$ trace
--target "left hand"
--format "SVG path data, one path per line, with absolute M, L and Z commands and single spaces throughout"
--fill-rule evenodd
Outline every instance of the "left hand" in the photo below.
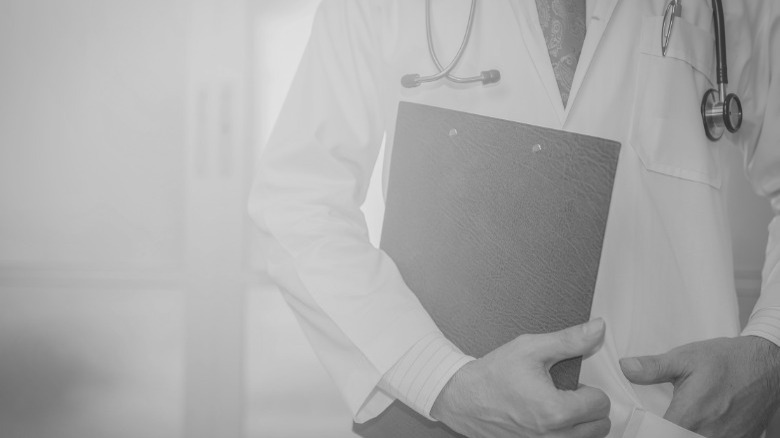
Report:
M 760 436 L 780 403 L 780 347 L 762 338 L 750 336 L 731 338 L 721 338 L 687 344 L 676 348 L 662 355 L 620 359 L 620 363 L 623 373 L 633 383 L 645 385 L 671 382 L 674 386 L 673 398 L 664 418 L 680 426 L 709 438 L 756 438 Z

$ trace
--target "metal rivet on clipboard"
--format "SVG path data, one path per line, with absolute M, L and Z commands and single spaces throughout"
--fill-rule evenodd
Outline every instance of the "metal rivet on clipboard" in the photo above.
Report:
M 677 17 L 681 17 L 682 11 L 682 0 L 670 0 L 666 7 L 663 19 L 661 41 L 662 55 L 666 56 L 673 28 L 674 22 Z

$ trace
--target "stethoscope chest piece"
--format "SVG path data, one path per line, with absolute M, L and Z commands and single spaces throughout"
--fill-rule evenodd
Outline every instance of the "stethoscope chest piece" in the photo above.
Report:
M 740 128 L 742 123 L 743 115 L 741 102 L 738 96 L 732 93 L 727 95 L 725 99 L 721 98 L 722 93 L 714 89 L 710 89 L 705 94 L 702 100 L 701 107 L 701 113 L 706 135 L 712 141 L 718 141 L 722 136 L 725 130 L 735 134 Z
M 740 100 L 736 94 L 727 92 L 728 77 L 727 72 L 726 45 L 725 27 L 723 9 L 721 0 L 712 0 L 714 25 L 715 29 L 715 44 L 717 63 L 717 77 L 718 89 L 710 89 L 704 94 L 701 105 L 701 114 L 706 136 L 712 141 L 718 141 L 727 129 L 731 133 L 736 133 L 741 127 L 743 115 L 742 106 Z

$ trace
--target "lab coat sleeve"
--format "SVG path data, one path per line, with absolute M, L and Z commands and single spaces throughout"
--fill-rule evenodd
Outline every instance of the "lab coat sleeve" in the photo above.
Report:
M 433 405 L 444 386 L 459 369 L 474 358 L 463 354 L 460 349 L 442 335 L 435 332 L 419 341 L 385 374 L 379 384 L 380 388 L 430 420 L 436 420 L 430 416 Z
M 377 2 L 362 0 L 325 0 L 317 11 L 310 40 L 270 141 L 261 155 L 249 203 L 250 214 L 261 230 L 271 235 L 273 242 L 269 250 L 268 271 L 279 286 L 323 365 L 335 382 L 357 421 L 364 421 L 378 414 L 392 401 L 393 397 L 376 387 L 382 376 L 421 339 L 440 332 L 414 295 L 404 283 L 393 261 L 384 253 L 370 244 L 365 219 L 359 207 L 364 200 L 385 129 L 382 108 L 383 91 L 378 79 L 382 70 L 377 52 L 379 45 L 370 19 Z
M 763 337 L 780 345 L 780 7 L 776 1 L 764 3 L 768 13 L 763 15 L 764 21 L 757 29 L 755 48 L 751 56 L 755 67 L 747 82 L 742 80 L 739 84 L 748 83 L 743 93 L 749 93 L 752 103 L 745 108 L 745 122 L 743 126 L 751 135 L 745 136 L 754 140 L 742 145 L 745 155 L 745 165 L 748 176 L 756 191 L 769 199 L 775 215 L 769 226 L 769 235 L 764 266 L 762 274 L 762 289 L 761 294 L 743 334 Z M 750 120 L 751 116 L 758 114 L 757 120 Z

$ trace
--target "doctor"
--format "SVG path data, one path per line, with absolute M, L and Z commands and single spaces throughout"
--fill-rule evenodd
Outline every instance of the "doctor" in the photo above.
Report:
M 257 225 L 275 238 L 268 268 L 359 423 L 375 417 L 397 397 L 418 412 L 473 437 L 515 436 L 706 437 L 758 437 L 779 403 L 780 384 L 780 218 L 771 221 L 761 296 L 745 329 L 740 333 L 725 198 L 722 152 L 731 147 L 744 151 L 746 172 L 756 190 L 766 196 L 780 214 L 780 3 L 774 0 L 724 1 L 730 89 L 741 97 L 745 119 L 740 130 L 714 143 L 705 135 L 699 110 L 703 94 L 716 85 L 713 18 L 710 0 L 685 0 L 681 16 L 675 20 L 665 57 L 661 52 L 660 36 L 666 0 L 588 0 L 584 20 L 587 31 L 567 87 L 560 87 L 548 47 L 542 0 L 492 0 L 478 2 L 471 40 L 453 73 L 464 77 L 488 69 L 501 70 L 501 81 L 488 86 L 441 81 L 407 89 L 399 83 L 404 74 L 435 72 L 426 45 L 424 0 L 325 0 L 317 13 L 311 39 L 273 135 L 262 156 L 249 208 Z M 617 140 L 622 146 L 590 323 L 558 333 L 520 337 L 483 358 L 468 358 L 445 339 L 401 278 L 392 260 L 369 243 L 366 224 L 360 209 L 384 138 L 384 183 L 388 173 L 398 101 L 417 102 Z M 468 19 L 470 0 L 432 0 L 432 40 L 445 66 L 457 51 Z M 583 363 L 579 391 L 555 392 L 544 370 L 552 361 L 583 354 L 589 355 Z M 565 1 L 555 0 L 551 7 L 569 9 Z

